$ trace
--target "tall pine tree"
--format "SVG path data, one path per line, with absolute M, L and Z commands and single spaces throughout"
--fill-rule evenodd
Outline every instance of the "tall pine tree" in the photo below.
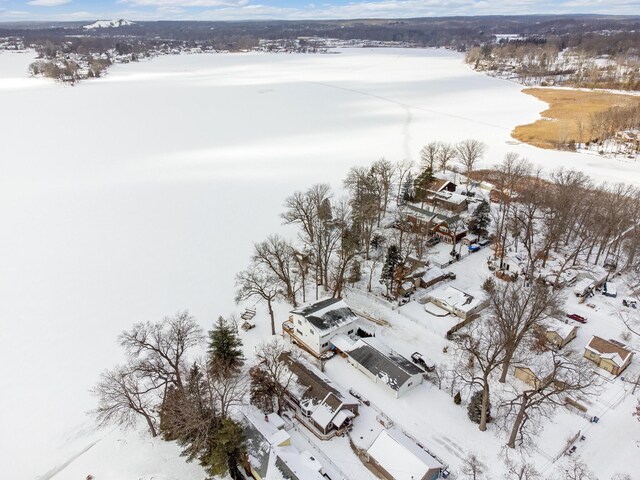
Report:
M 243 365 L 244 359 L 242 349 L 242 343 L 234 326 L 229 322 L 220 316 L 212 329 L 209 333 L 209 340 L 208 359 L 210 365 L 215 365 L 238 370 Z
M 483 394 L 482 390 L 478 390 L 472 394 L 468 407 L 468 416 L 471 421 L 475 423 L 480 424 L 481 420 L 482 410 L 482 400 Z M 488 423 L 491 419 L 490 412 L 490 402 L 487 408 L 487 419 Z
M 414 200 L 417 202 L 424 202 L 428 195 L 428 190 L 431 186 L 435 179 L 432 169 L 430 167 L 426 167 L 414 181 Z
M 403 203 L 413 202 L 415 198 L 414 179 L 412 173 L 409 171 L 406 176 L 406 178 L 402 186 L 402 197 L 401 199 Z
M 388 247 L 387 254 L 382 270 L 381 275 L 381 279 L 387 287 L 387 294 L 393 293 L 394 282 L 396 270 L 399 264 L 401 259 L 399 250 L 396 245 L 392 245 Z
M 474 211 L 473 215 L 469 223 L 470 231 L 475 234 L 480 235 L 487 235 L 487 229 L 489 225 L 491 220 L 490 213 L 490 207 L 487 201 L 483 199 L 478 205 Z

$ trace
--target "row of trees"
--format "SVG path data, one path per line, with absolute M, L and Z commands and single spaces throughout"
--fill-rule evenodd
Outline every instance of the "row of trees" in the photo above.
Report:
M 555 274 L 555 287 L 560 286 L 562 275 L 569 270 L 583 267 L 588 264 L 602 264 L 628 268 L 637 266 L 638 232 L 636 226 L 640 220 L 640 190 L 628 184 L 596 183 L 581 172 L 573 170 L 557 169 L 546 178 L 527 160 L 515 154 L 507 154 L 503 162 L 493 171 L 485 174 L 496 186 L 498 205 L 493 214 L 494 218 L 496 240 L 494 248 L 501 267 L 508 250 L 523 252 L 527 258 L 525 270 L 528 278 L 536 279 L 552 258 L 556 261 Z M 620 258 L 626 258 L 624 265 L 618 265 Z
M 298 226 L 296 242 L 274 234 L 255 244 L 250 265 L 236 276 L 237 302 L 254 298 L 266 301 L 272 324 L 272 333 L 276 333 L 272 302 L 282 298 L 295 307 L 301 301 L 307 301 L 308 287 L 312 286 L 318 299 L 320 287 L 335 297 L 341 297 L 345 286 L 360 281 L 364 273 L 368 274 L 367 288 L 371 291 L 374 273 L 382 264 L 385 251 L 389 255 L 398 257 L 394 262 L 394 272 L 387 276 L 389 291 L 394 280 L 395 267 L 401 267 L 409 256 L 422 256 L 425 250 L 425 237 L 402 228 L 403 219 L 396 208 L 406 202 L 423 200 L 431 183 L 435 180 L 433 173 L 437 169 L 446 172 L 458 161 L 469 179 L 486 151 L 486 144 L 477 140 L 469 139 L 458 143 L 434 142 L 427 144 L 421 151 L 421 163 L 418 175 L 414 177 L 414 164 L 408 161 L 391 162 L 385 159 L 378 160 L 369 167 L 352 167 L 343 182 L 347 196 L 336 199 L 328 184 L 317 184 L 305 191 L 297 191 L 286 199 L 281 216 L 285 224 Z M 401 227 L 382 235 L 380 230 L 391 223 Z M 481 227 L 486 228 L 484 220 Z
M 553 37 L 540 41 L 539 37 L 495 44 L 487 44 L 470 48 L 466 54 L 465 61 L 475 69 L 492 71 L 505 74 L 516 74 L 524 84 L 560 84 L 588 88 L 606 88 L 626 90 L 640 90 L 640 77 L 637 70 L 639 64 L 633 39 L 637 40 L 637 33 L 624 33 L 625 39 L 621 39 L 613 49 L 602 48 L 612 41 L 611 37 L 603 35 L 598 37 L 599 46 L 595 46 L 595 42 L 579 41 L 586 39 L 579 37 L 574 41 Z

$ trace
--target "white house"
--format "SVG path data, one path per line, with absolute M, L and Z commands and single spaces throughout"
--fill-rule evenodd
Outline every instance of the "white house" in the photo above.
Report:
M 387 480 L 435 480 L 440 478 L 444 465 L 420 445 L 399 430 L 392 428 L 381 432 L 368 450 L 369 461 L 374 464 Z
M 328 298 L 292 310 L 288 321 L 283 324 L 283 331 L 295 341 L 315 355 L 319 356 L 330 348 L 331 339 L 335 336 L 340 334 L 351 335 L 357 330 L 358 317 L 346 304 L 342 299 Z
M 465 292 L 451 285 L 439 288 L 429 293 L 427 300 L 432 303 L 448 312 L 461 318 L 465 319 L 477 313 L 486 307 L 488 303 L 487 299 L 480 294 L 475 296 Z
M 400 355 L 394 352 L 375 338 L 363 338 L 358 340 L 348 353 L 347 361 L 375 382 L 380 383 L 389 388 L 397 398 L 416 386 L 423 381 L 424 370 Z

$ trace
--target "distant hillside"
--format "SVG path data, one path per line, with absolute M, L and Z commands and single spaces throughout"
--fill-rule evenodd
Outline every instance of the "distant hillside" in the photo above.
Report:
M 89 25 L 84 26 L 83 28 L 86 29 L 114 28 L 125 26 L 129 26 L 134 25 L 134 22 L 128 20 L 120 19 L 115 20 L 99 20 Z

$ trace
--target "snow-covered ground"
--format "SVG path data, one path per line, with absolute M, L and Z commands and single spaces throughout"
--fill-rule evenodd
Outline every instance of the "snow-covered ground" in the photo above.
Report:
M 34 54 L 0 53 L 0 362 L 4 367 L 0 409 L 0 470 L 3 478 L 74 478 L 91 471 L 70 473 L 73 463 L 56 475 L 50 474 L 98 441 L 82 458 L 101 450 L 112 465 L 135 462 L 126 455 L 157 455 L 160 462 L 173 447 L 115 449 L 113 433 L 95 431 L 85 412 L 94 406 L 89 391 L 101 371 L 122 358 L 115 337 L 136 321 L 154 320 L 187 307 L 207 329 L 218 315 L 233 311 L 233 275 L 247 263 L 252 242 L 281 229 L 279 214 L 284 197 L 317 181 L 338 185 L 350 166 L 368 163 L 383 156 L 391 160 L 417 158 L 419 149 L 428 141 L 478 138 L 490 144 L 485 164 L 497 163 L 507 151 L 519 152 L 541 166 L 573 166 L 600 180 L 640 182 L 640 165 L 514 145 L 509 133 L 515 125 L 532 122 L 546 105 L 520 92 L 521 87 L 468 70 L 459 54 L 441 50 L 359 49 L 342 51 L 341 55 L 247 54 L 168 56 L 141 63 L 113 66 L 107 77 L 67 87 L 45 80 L 27 79 L 27 68 Z M 161 472 L 168 478 L 201 478 L 187 467 L 179 473 Z M 150 478 L 154 473 L 145 468 L 132 473 L 131 478 Z

